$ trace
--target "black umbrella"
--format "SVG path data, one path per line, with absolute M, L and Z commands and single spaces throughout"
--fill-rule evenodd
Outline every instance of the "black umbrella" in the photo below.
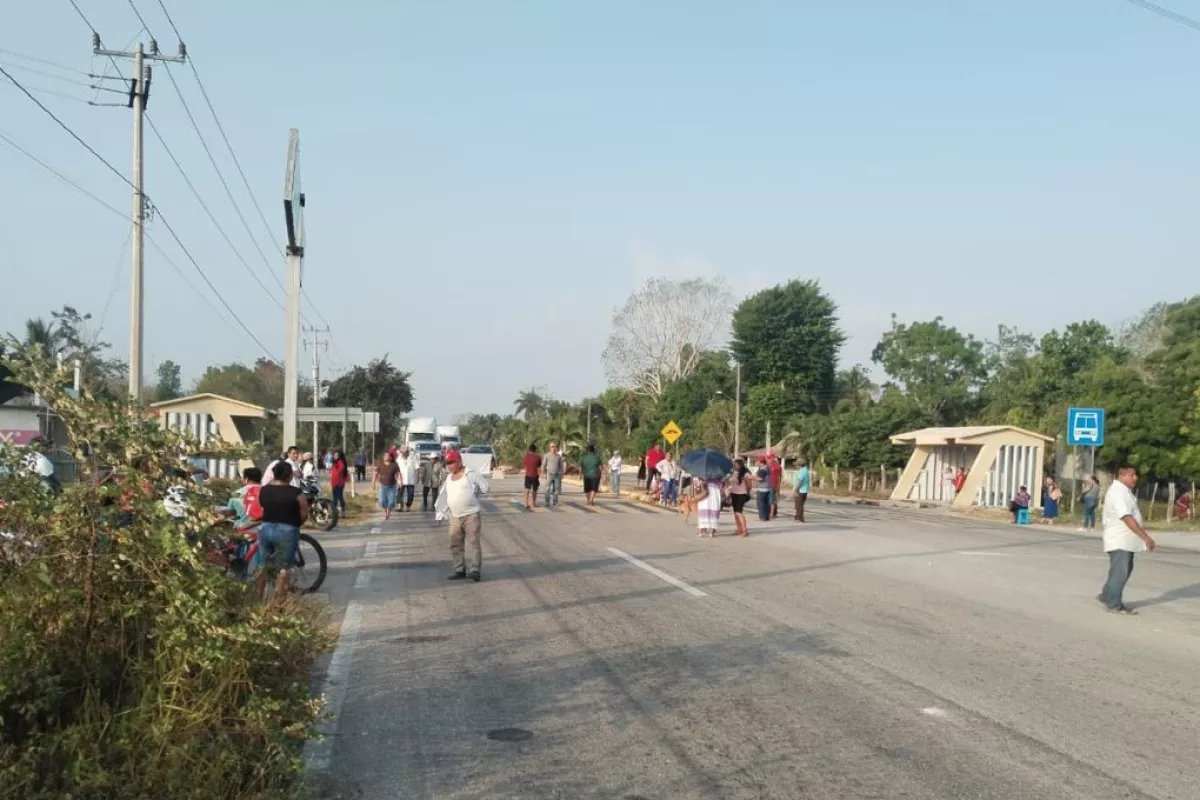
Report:
M 705 480 L 722 480 L 733 471 L 733 464 L 729 457 L 722 452 L 712 448 L 704 448 L 686 453 L 681 457 L 680 462 L 682 469 L 698 479 Z

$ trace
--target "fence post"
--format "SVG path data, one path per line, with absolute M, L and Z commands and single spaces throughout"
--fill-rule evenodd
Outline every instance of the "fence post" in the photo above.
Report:
M 881 478 L 880 487 L 881 493 L 887 493 L 887 476 L 886 469 L 885 465 L 881 464 L 880 467 L 880 472 Z
M 1168 487 L 1168 497 L 1167 518 L 1167 522 L 1171 521 L 1174 515 L 1174 509 L 1176 498 L 1176 484 L 1173 480 Z
M 839 466 L 835 465 L 833 469 L 833 482 L 835 492 L 838 488 L 839 484 Z
M 1146 519 L 1148 522 L 1152 520 L 1154 506 L 1158 489 L 1158 481 L 1155 481 L 1153 485 L 1149 506 L 1147 512 Z

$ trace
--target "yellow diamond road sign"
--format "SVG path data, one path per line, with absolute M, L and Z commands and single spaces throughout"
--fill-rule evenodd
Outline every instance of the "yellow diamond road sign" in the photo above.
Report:
M 668 443 L 673 444 L 679 439 L 683 432 L 674 421 L 670 421 L 661 431 L 662 436 L 666 439 Z

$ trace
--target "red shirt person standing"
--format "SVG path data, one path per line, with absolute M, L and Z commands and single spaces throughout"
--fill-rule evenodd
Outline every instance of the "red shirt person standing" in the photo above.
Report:
M 661 462 L 665 455 L 660 444 L 655 443 L 651 449 L 647 452 L 646 457 L 647 478 L 646 489 L 649 490 L 654 478 L 658 464 Z
M 778 517 L 778 500 L 779 492 L 782 480 L 783 468 L 781 461 L 776 454 L 770 453 L 768 463 L 770 488 L 771 490 L 771 519 Z

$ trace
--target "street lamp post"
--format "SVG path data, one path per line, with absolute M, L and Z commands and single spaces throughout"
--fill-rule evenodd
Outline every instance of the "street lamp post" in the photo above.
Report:
M 736 366 L 735 412 L 734 449 L 734 459 L 740 456 L 740 409 L 741 381 L 741 366 L 739 362 Z M 717 391 L 716 394 L 723 397 L 728 397 L 723 391 Z

